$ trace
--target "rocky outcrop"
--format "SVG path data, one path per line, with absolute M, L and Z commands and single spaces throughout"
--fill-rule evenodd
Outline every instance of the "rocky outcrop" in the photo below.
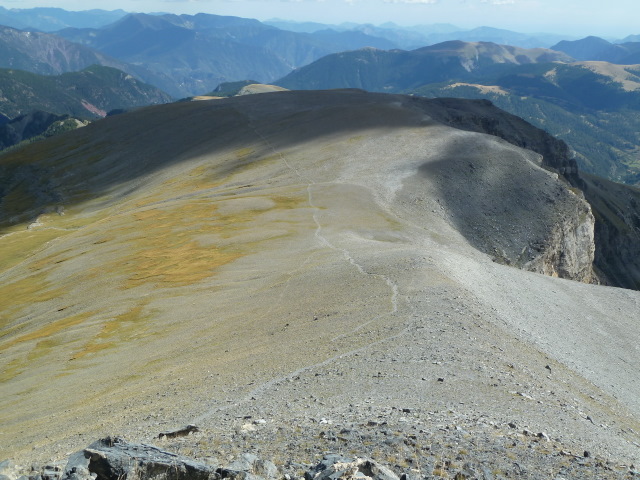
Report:
M 593 249 L 593 281 L 596 277 L 599 282 L 607 285 L 640 290 L 640 190 L 636 187 L 616 183 L 578 170 L 576 161 L 571 158 L 569 148 L 564 142 L 533 126 L 522 119 L 501 110 L 486 100 L 440 99 L 416 99 L 415 102 L 437 121 L 461 129 L 485 133 L 497 136 L 515 145 L 532 150 L 542 155 L 542 165 L 562 176 L 574 190 L 579 189 L 590 206 L 589 211 L 583 213 L 585 222 L 576 222 L 572 220 L 559 224 L 550 239 L 547 252 L 534 261 L 529 261 L 529 267 L 536 271 L 553 275 L 564 276 L 563 272 L 572 272 L 568 278 L 587 279 L 591 275 L 580 266 L 588 256 L 588 251 Z M 589 237 L 593 238 L 594 247 L 589 247 Z M 563 252 L 560 244 L 570 248 Z M 589 226 L 592 217 L 594 222 L 593 228 Z
M 577 205 L 575 213 L 564 218 L 560 218 L 543 245 L 529 246 L 523 254 L 525 259 L 527 255 L 533 259 L 526 261 L 523 265 L 524 269 L 551 276 L 575 280 L 586 283 L 598 283 L 598 279 L 594 273 L 593 266 L 595 250 L 594 235 L 595 220 L 590 207 L 587 202 L 582 202 Z
M 71 456 L 62 478 L 66 480 L 141 480 L 145 479 L 168 480 L 176 480 L 180 478 L 187 478 L 195 480 L 207 480 L 221 477 L 216 472 L 215 468 L 186 457 L 165 451 L 150 445 L 129 443 L 118 437 L 107 437 L 91 444 L 86 449 Z
M 481 137 L 474 138 L 474 147 L 469 149 L 452 144 L 448 148 L 446 160 L 424 168 L 425 177 L 435 179 L 448 214 L 457 228 L 473 246 L 493 257 L 494 261 L 542 274 L 588 283 L 599 283 L 593 270 L 594 254 L 594 216 L 582 193 L 570 184 L 560 172 L 570 177 L 575 176 L 577 169 L 564 142 L 557 140 L 519 118 L 501 111 L 488 102 L 453 99 L 414 99 L 413 103 L 434 120 L 464 130 L 497 136 L 505 140 L 504 147 L 493 150 L 489 149 Z M 522 154 L 522 149 L 515 150 L 507 143 L 536 152 Z M 546 173 L 535 166 L 545 167 Z
M 372 460 L 350 458 L 339 455 L 326 455 L 321 462 L 312 469 L 306 472 L 304 476 L 305 480 L 400 480 L 398 476 L 388 468 Z
M 129 443 L 118 437 L 107 437 L 93 443 L 83 450 L 70 456 L 63 473 L 60 468 L 51 471 L 52 480 L 169 480 L 183 478 L 194 480 L 272 480 L 283 477 L 276 466 L 271 462 L 249 453 L 243 453 L 227 467 L 216 467 L 199 462 L 191 458 L 172 453 L 151 445 Z M 304 480 L 401 480 L 393 471 L 373 460 L 347 457 L 333 454 L 324 456 L 322 461 L 304 474 Z
M 376 437 L 381 437 L 375 447 L 380 455 L 384 451 L 393 452 L 398 443 L 415 449 L 412 457 L 404 459 L 404 466 L 393 463 L 384 464 L 365 455 L 325 454 L 317 464 L 299 463 L 290 458 L 279 470 L 273 463 L 250 453 L 242 453 L 228 467 L 218 468 L 203 464 L 194 459 L 165 451 L 151 445 L 128 443 L 121 439 L 112 447 L 104 446 L 104 439 L 69 457 L 65 468 L 58 463 L 41 467 L 32 465 L 29 473 L 9 461 L 0 462 L 0 480 L 100 480 L 106 478 L 117 480 L 161 480 L 177 478 L 185 479 L 234 480 L 413 480 L 437 478 L 470 479 L 521 478 L 522 472 L 541 471 L 562 472 L 563 476 L 557 478 L 637 478 L 636 466 L 622 465 L 586 450 L 574 453 L 542 431 L 537 433 L 519 427 L 513 421 L 506 425 L 493 425 L 491 435 L 480 436 L 458 425 L 439 429 L 434 435 L 456 439 L 450 443 L 443 441 L 420 447 L 414 440 L 415 435 L 389 440 L 386 428 L 377 426 L 372 430 Z M 88 450 L 100 443 L 100 452 L 105 458 L 104 462 L 114 466 L 113 475 L 119 471 L 121 476 L 104 477 L 96 470 Z M 503 454 L 506 450 L 527 449 L 527 459 L 514 462 Z M 123 458 L 130 463 L 126 470 L 116 470 L 125 450 L 131 455 Z M 158 458 L 159 454 L 173 460 L 169 469 Z M 454 457 L 443 453 L 441 447 L 455 449 Z M 535 453 L 541 446 L 546 453 Z M 188 469 L 193 465 L 199 466 L 198 470 Z M 153 451 L 151 458 L 145 455 Z

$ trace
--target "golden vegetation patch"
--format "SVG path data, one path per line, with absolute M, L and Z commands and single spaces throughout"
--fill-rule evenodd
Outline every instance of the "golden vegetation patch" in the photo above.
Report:
M 97 312 L 86 312 L 83 313 L 63 318 L 45 325 L 32 332 L 27 333 L 3 343 L 0 343 L 0 351 L 3 351 L 17 344 L 50 337 L 66 329 L 79 324 Z
M 2 309 L 0 312 L 0 332 L 2 332 L 0 339 L 5 335 L 5 329 L 13 318 L 23 310 L 33 303 L 44 302 L 57 298 L 65 293 L 65 288 L 51 288 L 51 285 L 47 278 L 45 273 L 39 273 L 11 283 L 0 285 L 0 298 L 2 298 Z
M 282 210 L 295 208 L 301 202 L 300 198 L 282 195 L 269 197 L 271 208 L 246 208 L 230 213 L 220 214 L 216 205 L 208 199 L 193 200 L 186 204 L 162 208 L 158 207 L 128 214 L 119 219 L 120 226 L 110 232 L 125 242 L 128 254 L 107 269 L 122 272 L 127 276 L 125 288 L 132 288 L 149 283 L 164 287 L 178 287 L 192 285 L 213 275 L 217 269 L 248 253 L 247 246 L 240 243 L 215 246 L 216 239 L 228 239 L 251 228 L 259 215 L 276 209 Z
M 48 242 L 68 233 L 57 229 L 39 229 L 29 230 L 25 229 L 19 232 L 15 232 L 0 238 L 0 273 L 22 262 L 45 248 Z
M 206 246 L 192 238 L 196 235 L 206 235 L 216 229 L 213 220 L 215 216 L 215 207 L 207 203 L 194 203 L 168 210 L 157 208 L 135 213 L 133 226 L 144 235 L 136 237 L 133 243 L 138 246 L 135 253 L 126 258 L 124 268 L 128 275 L 127 288 L 135 287 L 148 282 L 176 287 L 190 285 L 211 276 L 215 268 L 230 262 L 239 257 L 237 253 L 222 250 L 212 246 Z
M 63 336 L 58 336 L 69 329 L 82 323 L 95 314 L 97 312 L 84 312 L 49 323 L 31 332 L 16 337 L 0 344 L 0 352 L 4 352 L 10 348 L 17 345 L 36 341 L 36 344 L 29 351 L 26 357 L 21 357 L 13 359 L 2 371 L 0 375 L 0 383 L 12 379 L 26 369 L 32 367 L 34 361 L 48 355 L 56 348 L 67 343 L 68 339 Z
M 238 258 L 238 253 L 203 244 L 193 238 L 196 236 L 210 234 L 221 227 L 215 225 L 215 206 L 209 203 L 192 203 L 180 207 L 162 208 L 154 208 L 125 215 L 119 219 L 122 226 L 111 231 L 118 237 L 125 240 L 128 254 L 106 268 L 111 271 L 121 271 L 128 277 L 124 288 L 132 288 L 148 283 L 169 287 L 186 286 L 202 280 L 212 275 L 216 268 Z
M 247 148 L 242 148 L 234 151 L 234 154 L 237 160 L 242 160 L 246 159 L 255 153 L 253 148 L 245 147 Z
M 144 333 L 146 323 L 153 315 L 149 312 L 144 312 L 150 300 L 146 300 L 123 313 L 107 321 L 102 327 L 99 333 L 90 340 L 81 351 L 73 355 L 72 360 L 77 360 L 89 355 L 114 347 L 122 341 L 128 340 L 135 336 L 138 336 Z
M 69 212 L 63 215 L 52 213 L 40 215 L 37 220 L 38 224 L 29 229 L 24 222 L 4 230 L 7 234 L 0 236 L 0 273 L 9 269 L 44 250 L 52 241 L 75 232 L 105 217 L 106 213 L 100 212 L 86 216 L 75 214 Z M 51 262 L 53 257 L 50 256 L 44 259 L 37 260 L 35 264 L 31 264 L 29 268 L 33 270 L 39 270 Z

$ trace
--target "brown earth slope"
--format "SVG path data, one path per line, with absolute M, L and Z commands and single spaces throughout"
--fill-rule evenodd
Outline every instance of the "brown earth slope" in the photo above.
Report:
M 254 443 L 244 417 L 266 418 L 283 432 L 271 448 L 307 451 L 319 438 L 291 444 L 292 439 L 310 434 L 299 426 L 377 417 L 380 408 L 406 408 L 425 435 L 437 435 L 445 418 L 495 437 L 492 429 L 510 422 L 547 435 L 565 448 L 630 463 L 637 459 L 640 440 L 638 292 L 588 284 L 592 279 L 593 217 L 587 203 L 554 174 L 540 168 L 541 156 L 488 135 L 458 130 L 432 120 L 427 107 L 405 97 L 349 91 L 285 92 L 152 107 L 110 118 L 0 158 L 3 177 L 14 179 L 2 187 L 0 254 L 0 452 L 21 461 L 59 458 L 105 434 L 123 434 L 133 441 L 151 441 L 161 431 L 195 421 L 203 433 L 195 439 L 203 452 L 236 428 L 250 449 L 268 448 Z M 548 456 L 560 465 L 564 458 L 541 447 L 513 454 L 522 466 Z

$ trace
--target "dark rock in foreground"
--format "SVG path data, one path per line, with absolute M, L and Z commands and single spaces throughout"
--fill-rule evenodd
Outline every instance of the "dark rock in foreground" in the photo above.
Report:
M 82 452 L 74 454 L 70 459 L 65 470 L 64 479 L 75 480 L 94 478 L 101 480 L 171 479 L 186 478 L 197 480 L 206 480 L 220 477 L 212 467 L 183 456 L 164 451 L 154 446 L 142 444 L 131 444 L 118 437 L 107 437 L 91 444 Z
M 272 480 L 280 477 L 277 467 L 271 462 L 263 460 L 253 454 L 245 453 L 226 468 L 217 468 L 186 457 L 162 450 L 152 445 L 129 443 L 118 437 L 107 437 L 93 443 L 83 450 L 72 455 L 69 459 L 63 475 L 51 474 L 52 478 L 62 478 L 62 480 L 160 480 L 186 479 L 193 480 Z M 372 460 L 348 458 L 337 455 L 326 455 L 321 462 L 304 475 L 305 480 L 328 480 L 349 479 L 372 480 L 399 480 L 399 477 L 388 468 Z

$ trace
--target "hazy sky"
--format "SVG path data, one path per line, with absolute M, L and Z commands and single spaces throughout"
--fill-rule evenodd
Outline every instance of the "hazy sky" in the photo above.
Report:
M 95 8 L 110 10 L 121 8 L 127 11 L 148 12 L 165 12 L 193 14 L 200 12 L 224 15 L 233 15 L 264 20 L 276 17 L 284 19 L 328 23 L 339 23 L 347 21 L 378 24 L 390 21 L 403 25 L 449 23 L 465 28 L 481 26 L 490 26 L 525 32 L 552 32 L 585 36 L 590 34 L 621 38 L 631 34 L 640 34 L 640 0 L 0 0 L 0 5 L 6 8 L 58 7 L 70 10 L 85 10 Z

